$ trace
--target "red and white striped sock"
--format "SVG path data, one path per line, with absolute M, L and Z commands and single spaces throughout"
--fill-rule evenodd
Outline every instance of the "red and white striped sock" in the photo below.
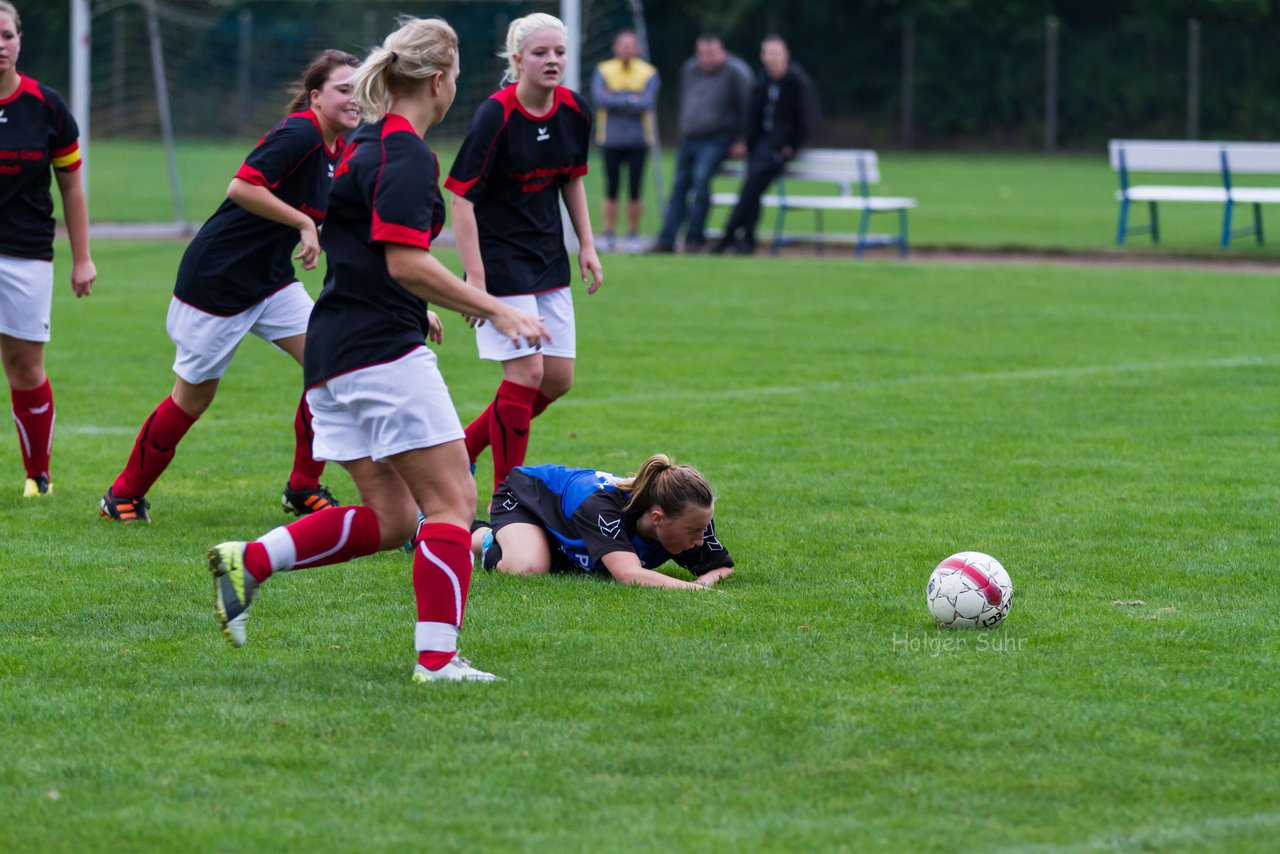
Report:
M 342 563 L 380 550 L 380 527 L 375 511 L 365 506 L 329 507 L 285 526 L 275 528 L 247 546 L 245 556 L 245 568 L 260 584 L 277 571 L 287 571 Z
M 47 475 L 49 471 L 55 415 L 51 386 L 47 376 L 45 382 L 36 388 L 25 390 L 11 389 L 12 412 L 19 438 L 24 467 L 28 477 Z
M 418 652 L 418 663 L 430 670 L 439 670 L 456 656 L 458 634 L 463 620 L 473 565 L 470 549 L 470 535 L 465 528 L 442 523 L 429 523 L 422 526 L 415 541 L 413 583 L 417 606 L 417 622 L 415 632 L 415 647 Z

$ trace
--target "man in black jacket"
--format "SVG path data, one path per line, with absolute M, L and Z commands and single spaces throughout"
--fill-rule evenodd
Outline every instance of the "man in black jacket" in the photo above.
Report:
M 752 254 L 755 248 L 755 233 L 760 214 L 760 198 L 768 187 L 781 173 L 785 165 L 807 140 L 817 117 L 816 97 L 810 79 L 797 63 L 792 62 L 785 41 L 778 35 L 769 35 L 762 41 L 761 58 L 764 69 L 757 80 L 750 107 L 747 168 L 737 203 L 725 227 L 724 235 L 714 248 L 713 252 L 722 253 L 731 248 L 737 254 Z

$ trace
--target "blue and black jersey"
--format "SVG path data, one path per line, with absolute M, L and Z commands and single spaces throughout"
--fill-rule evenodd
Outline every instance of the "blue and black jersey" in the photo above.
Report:
M 439 170 L 437 158 L 406 118 L 391 113 L 377 123 L 361 126 L 352 136 L 334 178 L 322 243 L 328 260 L 324 287 L 310 316 L 304 366 L 305 385 L 309 388 L 345 372 L 396 360 L 424 343 L 428 332 L 427 304 L 391 278 L 386 265 L 385 244 L 394 243 L 428 250 L 445 223 L 445 210 L 438 186 Z
M 29 77 L 20 76 L 17 91 L 0 101 L 0 254 L 27 259 L 52 260 L 55 228 L 51 190 L 51 171 L 70 173 L 79 169 L 82 163 L 78 143 L 78 126 L 65 103 L 58 93 Z
M 516 467 L 493 496 L 492 524 L 495 531 L 512 522 L 536 521 L 573 566 L 584 572 L 607 571 L 602 562 L 603 557 L 613 552 L 630 551 L 637 555 L 643 567 L 653 569 L 671 560 L 698 576 L 734 564 L 729 552 L 716 537 L 714 519 L 705 531 L 703 545 L 675 555 L 666 551 L 659 542 L 645 539 L 636 533 L 636 523 L 643 510 L 624 510 L 632 494 L 617 485 L 624 480 L 607 472 L 554 465 Z
M 299 241 L 298 230 L 251 213 L 226 198 L 188 245 L 179 268 L 174 295 L 183 302 L 216 316 L 232 316 L 248 309 L 297 280 L 291 257 Z M 268 188 L 277 198 L 311 217 L 319 225 L 325 220 L 332 177 L 344 145 L 340 136 L 332 150 L 326 148 L 317 117 L 311 109 L 290 115 L 258 142 L 234 176 L 250 183 Z
M 474 204 L 487 291 L 498 296 L 537 294 L 569 286 L 571 281 L 560 210 L 560 190 L 570 179 L 586 175 L 591 126 L 590 111 L 582 96 L 564 87 L 555 87 L 553 107 L 544 115 L 536 117 L 519 104 L 514 83 L 486 99 L 477 110 L 444 187 Z

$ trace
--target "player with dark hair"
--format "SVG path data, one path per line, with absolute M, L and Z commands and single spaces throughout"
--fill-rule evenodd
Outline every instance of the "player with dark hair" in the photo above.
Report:
M 72 254 L 71 287 L 77 298 L 89 295 L 97 273 L 89 252 L 87 201 L 81 181 L 78 126 L 59 93 L 16 71 L 23 36 L 20 16 L 11 2 L 0 0 L 0 356 L 9 387 L 25 472 L 24 497 L 38 497 L 51 492 L 50 463 L 55 417 L 53 394 L 45 368 L 44 351 L 50 336 L 55 225 L 49 175 L 56 174 Z
M 244 337 L 252 332 L 302 363 L 312 301 L 297 277 L 290 258 L 299 260 L 306 271 L 315 268 L 320 251 L 319 228 L 325 217 L 333 174 L 345 145 L 341 134 L 358 126 L 361 112 L 352 98 L 352 76 L 359 61 L 347 52 L 326 50 L 310 64 L 302 76 L 288 116 L 257 144 L 231 181 L 226 198 L 184 251 L 168 313 L 167 330 L 176 347 L 174 389 L 144 421 L 126 465 L 100 501 L 100 516 L 121 522 L 150 521 L 147 493 L 172 460 L 179 442 L 212 403 L 220 380 Z M 338 504 L 319 480 L 325 464 L 312 456 L 310 416 L 303 398 L 294 416 L 295 444 L 293 468 L 282 494 L 283 510 L 300 516 Z
M 634 476 L 623 478 L 598 470 L 549 465 L 517 467 L 493 495 L 491 523 L 473 525 L 472 548 L 486 569 L 518 575 L 539 575 L 554 571 L 605 572 L 621 583 L 673 588 L 709 587 L 733 573 L 734 561 L 716 536 L 713 517 L 714 496 L 705 478 L 690 466 L 674 465 L 666 455 L 656 454 L 647 459 Z M 689 583 L 653 570 L 671 559 L 698 578 Z
M 579 268 L 583 281 L 592 278 L 587 293 L 595 293 L 603 279 L 594 244 L 584 186 L 591 126 L 590 111 L 581 95 L 561 86 L 567 49 L 564 24 L 552 15 L 534 13 L 511 22 L 504 54 L 510 62 L 505 80 L 516 81 L 489 97 L 478 109 L 444 186 L 451 191 L 454 228 L 468 284 L 544 320 L 553 339 L 542 346 L 511 350 L 503 336 L 475 321 L 479 357 L 503 363 L 503 379 L 492 402 L 466 429 L 466 448 L 472 464 L 487 446 L 492 446 L 495 488 L 526 456 L 531 420 L 572 387 L 576 347 L 570 267 L 564 241 L 559 201 L 563 199 L 580 245 Z
M 431 242 L 443 228 L 445 211 L 438 190 L 438 162 L 423 136 L 446 115 L 455 97 L 459 70 L 457 35 L 440 19 L 409 19 L 368 56 L 354 76 L 355 96 L 370 121 L 356 131 L 336 172 L 323 237 L 329 264 L 324 288 L 311 315 L 304 369 L 307 399 L 314 417 L 316 456 L 342 463 L 359 489 L 362 505 L 328 508 L 263 535 L 257 542 L 225 542 L 208 551 L 209 567 L 214 576 L 215 610 L 226 635 L 236 647 L 244 643 L 248 609 L 258 587 L 277 572 L 335 564 L 400 545 L 414 535 L 413 586 L 417 605 L 415 681 L 492 681 L 495 677 L 457 656 L 457 641 L 464 614 L 472 567 L 467 526 L 475 512 L 476 488 L 468 468 L 461 424 L 426 338 L 439 342 L 440 326 L 427 310 L 426 300 L 488 321 L 509 347 L 539 344 L 547 335 L 542 322 L 460 281 L 430 253 Z

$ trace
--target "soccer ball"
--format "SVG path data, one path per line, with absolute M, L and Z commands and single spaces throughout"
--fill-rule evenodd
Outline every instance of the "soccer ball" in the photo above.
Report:
M 1010 577 L 998 560 L 984 553 L 969 551 L 955 554 L 942 561 L 934 570 L 929 580 L 926 595 L 928 607 L 939 626 L 946 628 L 990 628 L 999 624 L 1007 615 L 1011 606 L 1013 590 Z

